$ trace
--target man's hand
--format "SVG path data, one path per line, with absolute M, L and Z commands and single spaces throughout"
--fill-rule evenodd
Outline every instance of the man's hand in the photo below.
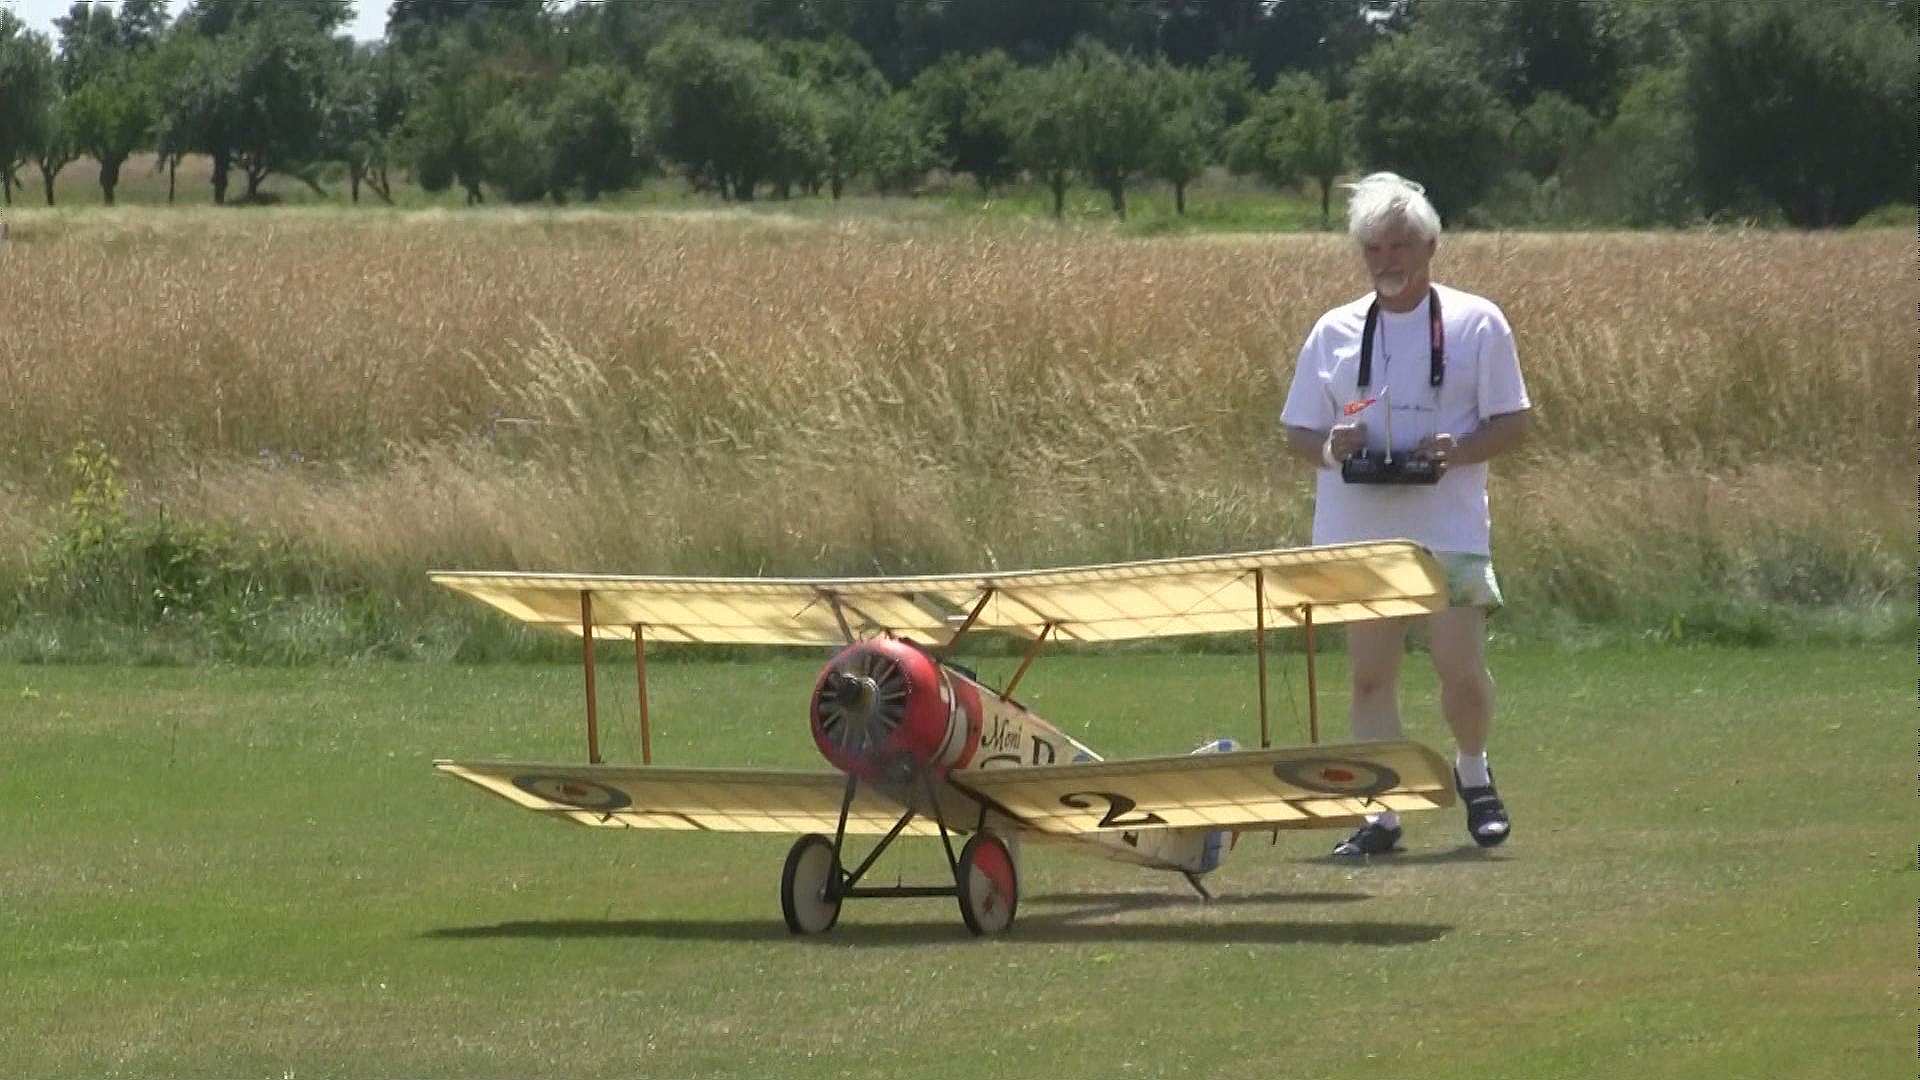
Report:
M 1325 445 L 1325 457 L 1336 463 L 1361 453 L 1366 447 L 1367 429 L 1366 423 L 1357 421 L 1337 424 L 1330 430 Z
M 1416 452 L 1425 456 L 1435 464 L 1437 474 L 1444 476 L 1448 467 L 1449 457 L 1456 445 L 1456 439 L 1449 433 L 1439 433 L 1423 438 L 1416 448 Z

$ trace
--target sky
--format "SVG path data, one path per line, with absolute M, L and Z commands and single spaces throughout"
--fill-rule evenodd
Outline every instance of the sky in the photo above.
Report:
M 0 9 L 10 10 L 22 19 L 30 29 L 43 33 L 57 41 L 52 22 L 71 8 L 72 0 L 0 0 Z M 384 33 L 388 0 L 352 0 L 356 16 L 347 29 L 356 40 L 378 40 Z M 185 6 L 185 0 L 170 0 L 170 11 L 177 15 L 180 9 Z

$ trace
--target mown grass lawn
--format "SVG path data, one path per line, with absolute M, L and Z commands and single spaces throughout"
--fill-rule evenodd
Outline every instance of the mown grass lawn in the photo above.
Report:
M 1414 821 L 1407 855 L 1354 867 L 1323 859 L 1332 834 L 1246 836 L 1203 906 L 1178 879 L 1030 847 L 1020 921 L 1005 940 L 970 940 L 949 900 L 850 904 L 834 934 L 790 940 L 778 914 L 782 838 L 602 833 L 548 822 L 435 776 L 435 756 L 580 759 L 578 671 L 568 667 L 368 665 L 299 669 L 0 668 L 0 1076 L 1010 1076 L 1848 1078 L 1908 1075 L 1914 902 L 1909 739 L 1893 705 L 1910 672 L 1904 651 L 1629 649 L 1558 653 L 1515 647 L 1495 657 L 1502 702 L 1494 762 L 1516 816 L 1515 840 L 1492 856 L 1469 850 L 1455 810 Z M 1179 751 L 1210 735 L 1256 736 L 1251 656 L 1131 655 L 1044 660 L 1024 685 L 1030 704 L 1109 755 Z M 659 663 L 651 670 L 658 759 L 679 764 L 813 764 L 802 713 L 813 661 L 751 663 Z M 604 719 L 615 758 L 635 755 L 632 694 L 606 665 Z M 1409 730 L 1440 746 L 1431 673 L 1409 664 Z M 1286 741 L 1304 731 L 1296 657 L 1275 719 Z M 935 874 L 934 846 L 887 855 L 878 874 Z M 1330 732 L 1344 727 L 1339 657 L 1322 665 Z M 1015 661 L 989 660 L 983 675 L 1005 679 Z

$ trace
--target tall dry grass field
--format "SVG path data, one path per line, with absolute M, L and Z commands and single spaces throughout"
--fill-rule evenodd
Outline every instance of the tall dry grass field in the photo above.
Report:
M 96 439 L 116 456 L 131 508 L 290 538 L 333 577 L 412 603 L 428 566 L 568 568 L 640 572 L 894 572 L 1017 566 L 1304 543 L 1310 511 L 1310 471 L 1281 458 L 1276 423 L 1295 351 L 1317 314 L 1365 288 L 1344 238 L 1137 239 L 1027 227 L 798 222 L 775 216 L 180 211 L 20 212 L 0 259 L 0 545 L 16 577 L 67 512 L 69 450 Z M 1725 602 L 1807 610 L 1884 602 L 1905 583 L 1913 390 L 1911 247 L 1893 231 L 1845 234 L 1463 235 L 1443 240 L 1438 276 L 1501 302 L 1515 326 L 1538 421 L 1530 448 L 1495 467 L 1496 555 L 1514 608 L 1658 626 Z

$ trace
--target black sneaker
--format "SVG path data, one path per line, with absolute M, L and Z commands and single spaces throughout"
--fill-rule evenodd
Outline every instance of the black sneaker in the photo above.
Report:
M 1511 828 L 1509 816 L 1492 782 L 1492 775 L 1489 771 L 1489 783 L 1484 786 L 1469 787 L 1462 784 L 1456 769 L 1454 774 L 1459 795 L 1466 808 L 1467 826 L 1470 836 L 1481 848 L 1490 848 L 1500 845 L 1508 838 Z
M 1333 847 L 1332 855 L 1339 857 L 1351 857 L 1390 854 L 1397 850 L 1403 831 L 1399 826 L 1387 826 L 1374 822 L 1368 822 L 1349 837 Z

